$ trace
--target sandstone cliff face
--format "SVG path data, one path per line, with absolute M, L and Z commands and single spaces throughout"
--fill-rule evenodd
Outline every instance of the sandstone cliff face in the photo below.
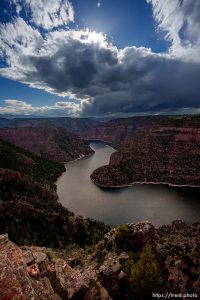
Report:
M 5 128 L 0 130 L 0 138 L 10 142 L 25 149 L 30 151 L 35 154 L 53 160 L 60 162 L 66 162 L 71 160 L 76 159 L 82 156 L 92 154 L 93 150 L 89 146 L 89 144 L 73 133 L 63 128 L 28 128 Z
M 152 127 L 153 126 L 170 127 L 170 126 L 178 128 L 195 128 L 199 126 L 199 116 L 143 116 L 141 117 L 134 117 L 114 119 L 109 121 L 98 121 L 86 118 L 72 118 L 68 117 L 54 118 L 32 118 L 19 119 L 21 118 L 10 119 L 0 118 L 0 128 L 19 128 L 23 127 L 40 128 L 65 128 L 75 133 L 83 138 L 91 140 L 100 140 L 109 142 L 119 146 L 120 142 L 127 138 L 132 138 L 136 134 Z
M 10 119 L 0 118 L 0 128 L 6 127 L 13 128 L 27 127 L 36 128 L 58 128 L 62 127 L 74 132 L 75 133 L 80 136 L 84 136 L 85 133 L 91 128 L 96 126 L 98 122 L 94 120 L 86 118 L 75 118 L 65 117 L 62 117 L 58 118 L 35 118 L 31 119 L 27 118 L 18 118 Z
M 39 281 L 32 277 L 36 277 L 38 270 L 35 264 L 34 269 L 28 271 L 25 261 L 23 258 L 22 252 L 16 245 L 9 241 L 7 235 L 1 235 L 0 238 L 0 299 L 37 299 L 60 299 L 60 297 L 54 292 L 48 279 L 44 278 Z M 29 276 L 29 272 L 33 272 L 34 276 Z
M 0 235 L 0 299 L 5 299 L 10 300 L 14 299 L 51 300 L 69 299 L 98 300 L 98 299 L 107 300 L 111 299 L 107 292 L 98 281 L 96 281 L 92 278 L 85 278 L 80 271 L 72 269 L 64 259 L 55 259 L 50 262 L 45 252 L 45 248 L 31 247 L 22 247 L 21 249 L 9 240 L 7 235 Z
M 154 123 L 159 121 L 159 117 L 133 117 L 131 118 L 123 118 L 111 120 L 107 122 L 100 122 L 96 124 L 96 126 L 90 128 L 84 135 L 84 137 L 90 140 L 98 140 L 105 141 L 109 143 L 111 143 L 118 148 L 122 141 L 129 138 L 133 138 L 133 136 L 139 132 L 144 130 L 149 127 L 151 127 Z
M 175 116 L 177 117 L 169 116 L 146 116 L 144 117 L 135 117 L 115 119 L 111 120 L 107 122 L 99 122 L 94 126 L 89 129 L 84 135 L 85 138 L 93 140 L 99 140 L 106 141 L 113 144 L 115 147 L 119 148 L 122 143 L 127 140 L 132 139 L 139 134 L 143 132 L 152 128 L 175 128 L 177 129 L 186 128 L 190 129 L 195 128 L 199 128 L 200 120 L 199 116 Z
M 165 183 L 177 185 L 200 186 L 200 161 L 199 157 L 200 137 L 199 123 L 196 119 L 193 124 L 184 123 L 184 125 L 179 124 L 175 128 L 176 122 L 172 121 L 168 121 L 168 123 L 163 125 L 163 119 L 161 124 L 157 124 L 142 132 L 136 134 L 131 138 L 126 138 L 123 140 L 118 148 L 119 151 L 112 154 L 109 165 L 95 170 L 91 176 L 92 180 L 99 186 L 112 187 L 116 186 L 129 185 L 133 183 Z
M 199 249 L 200 235 L 200 223 L 188 225 L 181 221 L 174 221 L 171 225 L 163 226 L 157 229 L 149 222 L 145 221 L 135 224 L 122 225 L 109 231 L 93 250 L 88 251 L 78 249 L 74 252 L 69 247 L 66 251 L 34 246 L 30 247 L 24 246 L 20 248 L 10 241 L 7 235 L 0 236 L 0 299 L 39 299 L 110 300 L 114 299 L 127 300 L 137 299 L 142 300 L 151 299 L 152 292 L 163 293 L 169 292 L 190 294 L 197 299 L 200 295 Z M 190 299 L 190 295 L 184 299 Z

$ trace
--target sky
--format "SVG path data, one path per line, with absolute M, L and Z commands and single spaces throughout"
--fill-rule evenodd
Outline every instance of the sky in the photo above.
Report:
M 181 114 L 200 113 L 200 0 L 66 0 L 0 0 L 0 115 L 35 116 L 110 117 L 132 116 L 136 115 Z

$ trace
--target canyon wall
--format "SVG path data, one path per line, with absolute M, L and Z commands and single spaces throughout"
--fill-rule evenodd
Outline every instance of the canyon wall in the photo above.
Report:
M 92 154 L 93 150 L 90 148 L 88 143 L 72 132 L 64 128 L 60 128 L 54 127 L 56 128 L 4 128 L 0 129 L 0 138 L 28 150 L 37 155 L 46 157 L 46 158 L 60 162 L 65 162 L 79 158 L 86 155 Z
M 153 123 L 148 127 L 136 132 L 132 135 L 128 135 L 117 144 L 117 148 L 118 152 L 113 153 L 108 166 L 101 167 L 94 171 L 91 178 L 95 184 L 104 187 L 111 187 L 127 185 L 134 183 L 165 183 L 175 185 L 200 186 L 200 158 L 199 154 L 200 140 L 200 119 L 197 117 L 167 118 L 164 117 L 159 119 L 154 119 Z

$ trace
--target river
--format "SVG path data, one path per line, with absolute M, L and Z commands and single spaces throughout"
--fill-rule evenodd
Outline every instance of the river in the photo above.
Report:
M 90 179 L 90 175 L 94 169 L 100 166 L 108 164 L 110 156 L 115 150 L 104 143 L 98 142 L 90 143 L 91 148 L 95 151 L 94 155 L 72 162 L 66 163 L 66 172 L 61 175 L 57 182 L 57 190 L 60 202 L 71 211 L 77 214 L 104 222 L 112 226 L 124 223 L 134 223 L 143 220 L 150 220 L 156 226 L 169 223 L 173 220 L 178 219 L 182 219 L 188 222 L 200 221 L 200 188 L 183 188 L 171 187 L 163 185 L 135 185 L 131 187 L 120 189 L 103 190 L 94 185 Z

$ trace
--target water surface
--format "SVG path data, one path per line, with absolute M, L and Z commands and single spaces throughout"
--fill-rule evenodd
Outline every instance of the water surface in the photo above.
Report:
M 169 223 L 173 220 L 178 219 L 182 219 L 188 222 L 200 221 L 200 189 L 170 187 L 162 185 L 135 185 L 131 187 L 121 189 L 103 190 L 94 185 L 90 179 L 90 175 L 94 169 L 103 165 L 108 164 L 110 156 L 115 150 L 104 143 L 99 142 L 97 143 L 91 143 L 91 147 L 95 150 L 95 154 L 78 161 L 72 162 L 66 164 L 66 172 L 62 174 L 57 183 L 58 194 L 60 202 L 71 211 L 84 217 L 90 217 L 104 222 L 112 226 L 119 224 L 148 220 L 152 221 L 155 226 L 159 225 Z

